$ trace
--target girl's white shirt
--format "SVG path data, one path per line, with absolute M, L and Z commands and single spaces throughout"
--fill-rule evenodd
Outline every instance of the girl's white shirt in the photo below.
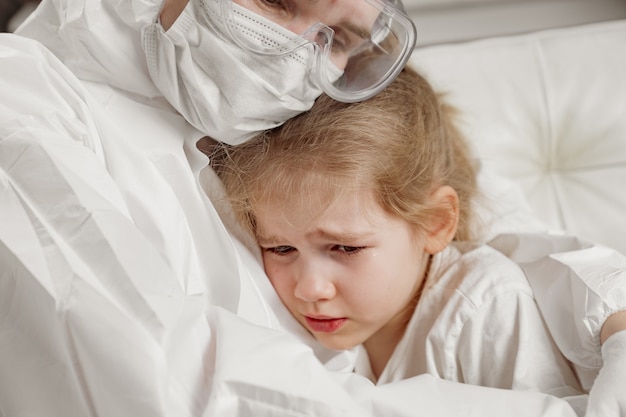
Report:
M 542 392 L 561 397 L 583 394 L 583 390 L 571 366 L 559 351 L 542 318 L 526 276 L 519 266 L 491 247 L 455 243 L 434 256 L 424 289 L 404 335 L 376 383 L 380 385 L 398 381 L 426 373 L 446 380 L 491 387 Z M 374 380 L 365 351 L 361 348 L 355 371 Z

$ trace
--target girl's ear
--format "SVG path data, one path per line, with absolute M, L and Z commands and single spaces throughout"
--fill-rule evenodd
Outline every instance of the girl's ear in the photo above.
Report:
M 458 196 L 455 190 L 449 186 L 441 186 L 432 193 L 430 198 L 432 206 L 437 209 L 431 220 L 426 230 L 426 234 L 425 251 L 430 254 L 435 254 L 446 248 L 454 238 L 458 226 L 459 216 L 459 211 Z

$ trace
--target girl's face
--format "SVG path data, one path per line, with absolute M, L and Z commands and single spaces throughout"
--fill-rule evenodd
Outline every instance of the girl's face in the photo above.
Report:
M 311 207 L 311 201 L 289 204 L 274 203 L 262 206 L 255 212 L 259 243 L 262 249 L 265 270 L 282 301 L 299 322 L 326 347 L 332 349 L 348 349 L 364 343 L 367 348 L 398 343 L 414 310 L 414 301 L 422 284 L 429 256 L 426 252 L 427 236 L 416 231 L 406 222 L 386 213 L 371 194 L 355 194 L 342 195 L 328 207 Z

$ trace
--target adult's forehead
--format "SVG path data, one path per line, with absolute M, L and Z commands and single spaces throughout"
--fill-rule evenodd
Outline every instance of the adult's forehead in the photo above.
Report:
M 229 0 L 262 16 L 286 27 L 299 34 L 317 23 L 322 23 L 331 27 L 342 25 L 354 27 L 361 27 L 368 32 L 380 13 L 385 0 L 284 0 L 272 3 L 271 8 L 262 0 Z

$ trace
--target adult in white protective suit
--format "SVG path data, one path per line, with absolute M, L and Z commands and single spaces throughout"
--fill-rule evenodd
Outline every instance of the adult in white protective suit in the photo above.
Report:
M 574 416 L 567 403 L 541 394 L 494 390 L 448 383 L 424 376 L 376 388 L 360 377 L 338 371 L 343 357 L 332 358 L 323 368 L 306 344 L 281 330 L 293 325 L 269 288 L 259 264 L 226 229 L 198 183 L 197 174 L 207 163 L 195 145 L 205 134 L 233 144 L 308 108 L 322 89 L 340 100 L 361 99 L 385 86 L 379 73 L 359 75 L 350 65 L 353 54 L 365 40 L 347 48 L 349 55 L 312 53 L 310 45 L 293 49 L 300 40 L 315 41 L 319 52 L 332 44 L 330 32 L 321 25 L 299 37 L 268 24 L 260 34 L 275 46 L 258 44 L 234 30 L 241 27 L 258 29 L 258 19 L 242 8 L 223 1 L 167 1 L 162 24 L 174 24 L 166 34 L 157 20 L 162 7 L 160 0 L 46 0 L 15 35 L 0 35 L 0 222 L 0 415 L 114 416 L 316 415 L 409 416 L 418 409 L 432 415 L 529 416 Z M 498 237 L 501 249 L 532 271 L 541 262 L 566 273 L 533 285 L 561 349 L 580 367 L 601 365 L 599 334 L 606 317 L 626 307 L 625 292 L 614 283 L 582 281 L 584 269 L 575 263 L 583 252 L 602 266 L 625 267 L 623 257 L 611 251 L 545 235 L 512 235 Z M 617 376 L 625 374 L 622 354 L 610 344 L 625 333 L 620 331 L 605 342 L 605 357 L 617 366 L 603 368 L 597 407 L 626 408 Z M 402 66 L 412 42 L 399 37 L 397 54 L 389 54 L 376 61 L 391 73 Z M 382 15 L 396 35 L 412 36 L 400 11 L 388 3 Z M 572 298 L 549 299 L 551 289 L 572 288 Z M 377 9 L 376 2 L 354 1 L 360 5 Z M 535 241 L 546 242 L 540 250 Z

